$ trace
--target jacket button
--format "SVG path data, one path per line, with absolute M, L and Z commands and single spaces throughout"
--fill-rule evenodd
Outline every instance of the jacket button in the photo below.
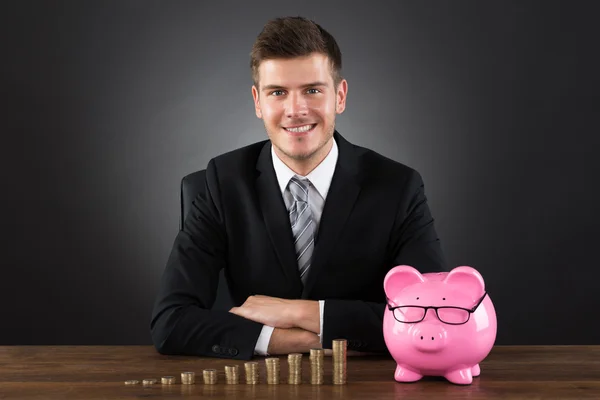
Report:
M 220 350 L 220 346 L 216 345 L 215 345 L 212 347 L 212 351 L 215 353 L 219 353 L 221 349 Z
M 238 349 L 232 348 L 234 349 L 230 349 L 230 353 L 233 357 L 234 356 L 238 355 L 239 352 Z

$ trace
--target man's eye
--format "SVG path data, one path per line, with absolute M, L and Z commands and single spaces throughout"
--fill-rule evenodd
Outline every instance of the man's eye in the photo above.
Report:
M 313 89 L 315 88 L 311 89 L 308 89 L 309 92 L 313 91 L 311 92 L 313 93 L 317 93 L 321 92 L 317 89 Z
M 278 96 L 284 93 L 283 92 L 282 90 L 277 90 L 270 93 L 273 95 Z

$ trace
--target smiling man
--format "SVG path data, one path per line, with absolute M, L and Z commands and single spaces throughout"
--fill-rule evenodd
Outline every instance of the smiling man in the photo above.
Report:
M 151 321 L 152 340 L 160 353 L 248 359 L 255 355 L 307 352 L 312 348 L 331 349 L 332 339 L 347 338 L 351 352 L 386 353 L 382 330 L 385 299 L 383 280 L 387 272 L 398 264 L 412 265 L 422 273 L 447 270 L 420 174 L 410 167 L 348 142 L 335 128 L 335 117 L 344 111 L 349 85 L 341 75 L 342 57 L 335 39 L 318 24 L 299 16 L 270 20 L 256 39 L 251 55 L 252 89 L 256 116 L 263 121 L 269 139 L 212 158 L 206 168 L 206 193 L 199 194 L 176 239 L 162 278 Z M 211 309 L 215 299 L 219 273 L 223 268 L 235 307 L 227 311 Z
M 334 82 L 331 62 L 327 54 L 315 53 L 303 55 L 290 59 L 267 59 L 261 62 L 257 70 L 257 79 L 252 89 L 257 117 L 262 119 L 276 155 L 289 167 L 300 175 L 306 175 L 322 162 L 332 149 L 336 113 L 342 113 L 345 107 L 347 88 L 347 82 L 336 77 Z

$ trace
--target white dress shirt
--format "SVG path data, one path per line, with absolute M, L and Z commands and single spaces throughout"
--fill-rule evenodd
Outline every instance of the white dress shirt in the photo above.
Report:
M 310 181 L 308 201 L 310 206 L 315 225 L 315 234 L 317 233 L 322 212 L 326 197 L 329 190 L 338 157 L 338 148 L 334 138 L 332 148 L 324 160 L 306 176 L 302 176 L 298 175 L 285 164 L 281 160 L 274 151 L 273 146 L 271 146 L 271 151 L 274 168 L 282 195 L 283 196 L 290 179 L 294 176 L 301 178 L 305 178 Z M 264 325 L 255 347 L 255 354 L 260 355 L 268 355 L 267 350 L 274 328 L 270 326 Z M 319 300 L 320 316 L 320 330 L 319 337 L 321 337 L 323 326 L 324 300 Z

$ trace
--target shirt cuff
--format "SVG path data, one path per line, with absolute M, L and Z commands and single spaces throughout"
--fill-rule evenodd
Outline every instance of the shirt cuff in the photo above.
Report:
M 254 351 L 255 355 L 268 356 L 269 354 L 267 353 L 268 347 L 272 333 L 273 333 L 274 327 L 266 326 L 268 325 L 263 325 L 262 329 L 256 344 Z
M 322 344 L 323 330 L 323 325 L 324 307 L 325 301 L 323 300 L 319 300 L 320 316 L 320 330 L 318 335 L 320 340 L 321 345 Z

